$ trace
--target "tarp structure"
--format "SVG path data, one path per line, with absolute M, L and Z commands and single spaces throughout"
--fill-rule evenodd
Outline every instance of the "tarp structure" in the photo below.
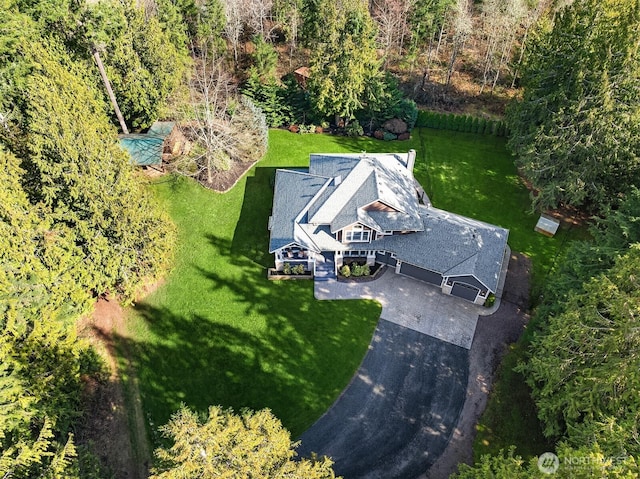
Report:
M 149 129 L 147 133 L 137 133 L 119 136 L 121 145 L 130 155 L 132 164 L 139 166 L 151 166 L 161 164 L 164 144 L 165 139 L 171 132 L 175 126 L 175 122 L 155 122 Z

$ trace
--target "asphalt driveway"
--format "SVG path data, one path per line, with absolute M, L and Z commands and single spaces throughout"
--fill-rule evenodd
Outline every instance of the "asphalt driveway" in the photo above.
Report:
M 367 478 L 413 478 L 427 470 L 443 452 L 452 434 L 465 400 L 469 367 L 469 349 L 384 319 L 380 319 L 367 354 L 352 381 L 335 403 L 315 424 L 302 435 L 298 455 L 305 457 L 314 452 L 332 457 L 335 472 L 346 479 Z

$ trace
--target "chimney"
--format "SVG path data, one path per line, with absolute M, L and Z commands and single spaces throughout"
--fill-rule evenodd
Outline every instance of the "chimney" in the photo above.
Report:
M 416 151 L 414 149 L 410 149 L 408 152 L 407 157 L 407 169 L 410 173 L 412 177 L 415 164 L 416 155 Z
M 334 177 L 334 186 L 337 186 L 341 184 L 342 177 L 340 176 L 342 175 L 337 175 L 339 176 Z

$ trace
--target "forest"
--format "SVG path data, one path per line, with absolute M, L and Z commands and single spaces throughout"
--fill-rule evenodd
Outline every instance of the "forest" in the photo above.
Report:
M 586 458 L 584 467 L 563 477 L 638 477 L 640 409 L 640 284 L 640 36 L 640 0 L 359 0 L 351 2 L 310 0 L 162 0 L 73 2 L 69 0 L 0 0 L 0 476 L 19 478 L 109 477 L 89 446 L 76 443 L 74 434 L 87 411 L 82 392 L 89 378 L 100 380 L 106 369 L 99 355 L 75 332 L 78 319 L 90 313 L 96 300 L 107 296 L 129 305 L 143 287 L 163 277 L 171 267 L 177 237 L 175 227 L 149 191 L 149 179 L 134 169 L 118 142 L 118 133 L 145 131 L 157 118 L 179 121 L 184 135 L 196 145 L 170 167 L 175 173 L 197 178 L 205 187 L 236 162 L 254 162 L 267 150 L 268 128 L 322 129 L 348 136 L 370 135 L 390 141 L 417 127 L 444 128 L 506 136 L 514 161 L 532 191 L 532 210 L 562 209 L 591 218 L 590 241 L 573 241 L 539 296 L 531 299 L 532 319 L 521 345 L 525 353 L 515 369 L 525 378 L 544 435 L 560 455 Z M 187 430 L 223 445 L 221 455 L 231 452 L 230 430 L 251 441 L 277 444 L 272 457 L 244 464 L 277 477 L 333 477 L 329 462 L 293 461 L 292 442 L 275 417 L 262 412 L 239 417 L 212 407 L 206 419 L 181 409 L 161 432 L 176 445 L 158 451 L 155 477 L 183 477 L 187 474 L 224 472 L 225 462 L 201 466 Z M 505 444 L 502 453 L 482 457 L 475 465 L 460 465 L 458 478 L 539 477 L 536 460 L 518 456 L 516 445 Z M 304 85 L 291 73 L 306 66 Z M 106 86 L 98 68 L 103 67 L 110 84 Z

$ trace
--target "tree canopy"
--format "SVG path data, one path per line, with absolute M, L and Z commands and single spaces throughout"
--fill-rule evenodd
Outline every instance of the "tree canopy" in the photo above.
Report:
M 357 110 L 361 109 L 375 93 L 377 84 L 381 86 L 380 62 L 377 57 L 375 46 L 375 27 L 371 19 L 366 2 L 359 0 L 352 3 L 338 5 L 332 2 L 325 2 L 320 5 L 323 28 L 322 41 L 314 46 L 311 61 L 311 71 L 308 85 L 313 106 L 323 117 L 335 117 L 338 124 L 341 117 L 347 120 L 353 119 Z
M 173 446 L 156 449 L 156 455 L 160 463 L 150 478 L 155 479 L 175 479 L 189 477 L 211 477 L 232 478 L 239 477 L 309 479 L 332 479 L 336 477 L 331 468 L 331 461 L 327 458 L 312 461 L 307 459 L 294 460 L 296 443 L 292 443 L 289 433 L 268 409 L 256 412 L 244 411 L 240 416 L 219 407 L 210 407 L 206 421 L 202 421 L 197 414 L 184 407 L 171 418 L 168 424 L 161 428 L 164 437 L 173 441 Z
M 509 144 L 515 155 L 517 164 L 539 192 L 534 198 L 534 204 L 541 208 L 554 207 L 563 204 L 587 208 L 595 212 L 602 212 L 610 205 L 617 205 L 630 188 L 640 180 L 640 52 L 636 34 L 640 28 L 640 4 L 637 0 L 607 1 L 588 0 L 573 3 L 561 11 L 550 29 L 541 28 L 530 44 L 522 81 L 525 86 L 523 99 L 513 105 L 508 115 L 508 122 L 511 133 Z
M 96 296 L 111 293 L 130 300 L 142 284 L 163 274 L 168 266 L 174 240 L 174 230 L 167 216 L 153 203 L 145 183 L 129 163 L 129 159 L 119 145 L 116 131 L 108 117 L 104 96 L 93 66 L 87 68 L 90 56 L 77 27 L 82 23 L 75 3 L 19 3 L 3 0 L 0 7 L 3 23 L 0 29 L 0 314 L 0 476 L 20 478 L 46 477 L 71 478 L 80 475 L 73 432 L 81 413 L 81 377 L 95 374 L 97 362 L 91 349 L 76 337 L 75 322 L 80 315 L 88 312 Z

